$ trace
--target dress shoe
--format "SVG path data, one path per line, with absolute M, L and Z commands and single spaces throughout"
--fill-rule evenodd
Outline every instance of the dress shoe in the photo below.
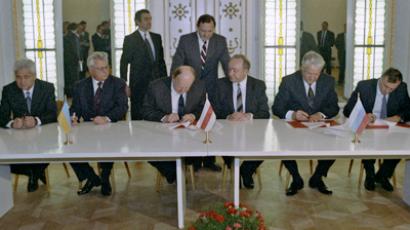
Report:
M 375 177 L 375 182 L 381 185 L 381 187 L 385 190 L 389 192 L 391 192 L 395 189 L 394 188 L 387 177 Z
M 242 181 L 245 188 L 249 189 L 253 189 L 254 187 L 254 181 L 252 175 L 253 174 L 245 173 L 241 173 Z
M 108 179 L 107 181 L 102 182 L 101 185 L 101 194 L 104 196 L 110 196 L 112 192 L 112 188 L 110 183 Z
M 38 188 L 38 178 L 32 173 L 30 173 L 27 187 L 27 191 L 29 192 L 33 192 L 37 190 Z
M 85 185 L 76 193 L 79 195 L 83 195 L 88 193 L 94 188 L 92 187 L 97 187 L 101 185 L 101 180 L 98 178 L 94 178 L 96 179 L 87 179 L 87 181 Z
M 364 184 L 365 189 L 369 191 L 374 191 L 375 189 L 375 178 L 371 176 L 366 176 Z
M 304 183 L 302 179 L 303 178 L 296 178 L 296 179 L 294 178 L 290 186 L 286 191 L 286 195 L 288 196 L 292 196 L 296 194 L 297 194 L 298 190 L 299 190 L 303 189 L 304 185 Z
M 210 171 L 219 172 L 221 171 L 221 167 L 218 165 L 214 163 L 208 163 L 210 164 L 205 164 L 204 163 L 203 168 L 210 170 Z
M 176 173 L 174 172 L 167 172 L 167 174 L 166 172 L 164 176 L 166 179 L 168 184 L 173 184 L 176 180 Z
M 320 178 L 311 177 L 309 181 L 309 186 L 314 189 L 316 189 L 321 193 L 327 195 L 331 195 L 332 193 L 332 191 L 327 189 L 327 188 L 322 179 Z

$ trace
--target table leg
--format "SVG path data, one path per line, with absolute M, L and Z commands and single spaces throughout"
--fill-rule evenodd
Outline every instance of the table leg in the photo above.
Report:
M 234 184 L 233 182 L 234 189 L 233 187 L 234 195 L 234 204 L 237 209 L 239 206 L 240 200 L 240 196 L 239 192 L 240 188 L 240 159 L 236 157 L 234 159 Z
M 8 165 L 0 165 L 0 213 L 0 217 L 1 217 L 10 210 L 13 206 L 13 197 L 12 188 L 11 177 L 10 166 Z
M 403 198 L 404 202 L 408 205 L 410 205 L 410 160 L 406 160 L 405 165 L 405 173 L 404 177 L 403 192 Z
M 177 203 L 178 213 L 178 228 L 183 229 L 184 227 L 184 219 L 186 206 L 185 183 L 185 164 L 184 159 L 180 158 L 177 158 L 176 162 L 177 182 Z

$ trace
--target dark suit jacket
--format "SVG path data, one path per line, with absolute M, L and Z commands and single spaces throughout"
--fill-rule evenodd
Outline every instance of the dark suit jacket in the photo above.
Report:
M 335 43 L 335 45 L 338 51 L 338 56 L 339 64 L 344 66 L 345 60 L 345 33 L 339 33 L 336 38 Z
M 79 118 L 83 117 L 84 121 L 89 121 L 93 118 L 97 116 L 106 116 L 113 122 L 115 122 L 122 119 L 126 113 L 128 109 L 128 101 L 127 96 L 125 92 L 125 88 L 126 84 L 123 80 L 113 76 L 109 76 L 104 82 L 103 87 L 103 94 L 101 104 L 101 114 L 97 114 L 94 108 L 94 91 L 92 81 L 92 76 L 77 82 L 74 89 L 72 105 L 70 109 L 71 115 L 75 112 L 77 117 Z
M 333 32 L 328 30 L 327 31 L 324 44 L 322 46 L 321 41 L 322 32 L 321 30 L 317 32 L 317 38 L 319 50 L 322 52 L 330 53 L 331 55 L 331 48 L 334 44 L 335 42 L 335 36 Z
M 14 119 L 18 117 L 22 117 L 26 115 L 37 117 L 40 119 L 42 124 L 46 124 L 48 123 L 55 122 L 57 117 L 57 111 L 56 106 L 54 85 L 50 83 L 37 79 L 35 81 L 32 99 L 31 109 L 31 113 L 28 112 L 25 96 L 22 90 L 17 86 L 16 82 L 13 82 L 7 85 L 3 88 L 0 109 L 0 126 L 5 127 L 9 121 Z
M 64 47 L 64 91 L 70 98 L 72 95 L 72 88 L 75 82 L 79 80 L 80 76 L 80 62 L 81 58 L 80 49 L 80 42 L 79 37 L 72 32 L 73 31 L 68 31 L 64 38 L 64 43 L 63 41 Z
M 315 41 L 314 37 L 311 33 L 303 31 L 300 40 L 300 62 L 301 62 L 303 57 L 308 51 L 312 51 L 319 52 L 318 48 Z
M 351 112 L 356 104 L 357 98 L 358 93 L 360 93 L 360 98 L 364 107 L 367 113 L 372 113 L 376 97 L 377 91 L 377 85 L 378 79 L 372 79 L 368 80 L 364 80 L 359 82 L 355 90 L 352 94 L 344 108 L 343 112 L 346 117 L 349 117 Z M 406 83 L 402 82 L 395 91 L 389 94 L 387 105 L 387 115 L 388 117 L 396 115 L 400 116 L 402 120 L 406 121 L 410 120 L 410 99 L 408 94 L 407 87 Z
M 284 120 L 284 118 L 289 110 L 297 111 L 298 110 L 302 110 L 311 115 L 318 112 L 322 113 L 329 118 L 336 116 L 339 112 L 338 99 L 335 90 L 335 81 L 332 77 L 324 73 L 321 74 L 316 82 L 316 90 L 314 100 L 314 107 L 312 108 L 309 106 L 301 72 L 300 70 L 290 75 L 284 77 L 280 85 L 278 94 L 276 95 L 272 109 L 273 114 Z
M 159 121 L 166 115 L 172 113 L 171 84 L 171 78 L 169 77 L 158 79 L 150 83 L 146 94 L 144 99 L 143 110 L 143 116 L 145 120 L 154 121 Z M 186 100 L 184 108 L 184 113 L 187 114 L 191 113 L 195 115 L 196 119 L 199 119 L 205 102 L 205 90 L 204 83 L 200 81 L 195 81 L 191 87 L 187 94 Z
M 92 41 L 94 49 L 94 51 L 100 51 L 110 53 L 111 51 L 110 40 L 108 37 L 106 38 L 101 37 L 96 33 L 92 35 Z
M 193 33 L 182 35 L 179 41 L 178 46 L 173 58 L 171 69 L 171 74 L 178 67 L 182 65 L 188 65 L 194 68 L 198 79 L 205 80 L 206 84 L 206 89 L 211 102 L 216 93 L 216 84 L 218 77 L 218 63 L 221 63 L 226 76 L 228 76 L 228 63 L 230 58 L 227 46 L 226 38 L 218 34 L 214 34 L 209 41 L 204 70 L 202 70 L 200 55 L 200 50 L 197 32 L 193 32 Z
M 151 61 L 149 52 L 145 43 L 137 29 L 136 31 L 129 35 L 124 38 L 123 49 L 121 60 L 120 70 L 122 79 L 127 81 L 127 68 L 130 63 L 130 85 L 131 89 L 135 88 L 142 89 L 146 88 L 150 81 L 160 78 L 168 76 L 166 70 L 166 65 L 164 60 L 164 56 L 161 36 L 158 34 L 150 32 L 150 36 L 154 45 L 155 53 L 155 62 Z
M 266 119 L 270 117 L 268 104 L 268 100 L 265 92 L 266 90 L 266 86 L 264 82 L 254 78 L 248 75 L 246 86 L 246 94 L 245 105 L 246 113 L 252 113 L 254 119 Z M 233 90 L 232 83 L 227 76 L 218 80 L 217 87 L 218 88 L 217 95 L 217 99 L 216 114 L 218 119 L 225 119 L 229 115 L 235 112 L 233 100 Z

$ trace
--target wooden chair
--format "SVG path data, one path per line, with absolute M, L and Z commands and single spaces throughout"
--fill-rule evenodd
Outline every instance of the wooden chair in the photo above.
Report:
M 164 178 L 161 173 L 157 170 L 156 179 L 156 192 L 160 193 L 163 184 L 163 180 Z M 186 165 L 185 168 L 185 170 L 189 170 L 190 178 L 191 182 L 192 190 L 195 190 L 195 184 L 194 173 L 194 169 L 193 165 Z M 187 181 L 187 178 L 186 179 Z
M 358 186 L 359 188 L 361 187 L 364 173 L 364 167 L 362 163 L 361 162 L 360 167 L 358 182 Z M 354 163 L 354 159 L 351 159 L 349 163 L 348 172 L 348 177 L 352 176 L 351 175 L 352 168 Z M 394 187 L 396 187 L 397 186 L 397 182 L 395 172 L 392 177 Z M 378 166 L 380 167 L 382 163 L 382 160 L 380 159 L 378 159 Z

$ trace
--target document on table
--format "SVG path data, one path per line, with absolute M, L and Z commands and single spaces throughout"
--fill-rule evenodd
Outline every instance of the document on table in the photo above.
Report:
M 191 122 L 187 121 L 185 122 L 180 122 L 170 123 L 166 123 L 165 126 L 172 130 L 173 129 L 182 128 L 186 128 L 190 126 L 191 124 Z
M 318 121 L 320 122 L 301 122 L 303 125 L 310 129 L 313 129 L 321 127 L 330 127 L 330 124 L 323 121 Z

